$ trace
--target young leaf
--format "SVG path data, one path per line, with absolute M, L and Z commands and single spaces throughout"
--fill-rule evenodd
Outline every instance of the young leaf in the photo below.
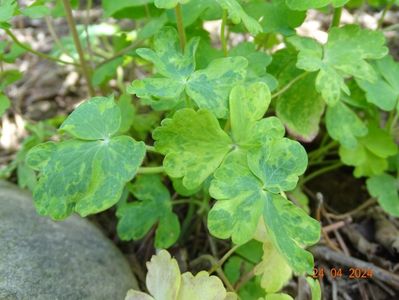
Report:
M 148 271 L 146 279 L 146 285 L 148 290 L 152 297 L 144 293 L 132 290 L 130 290 L 124 300 L 159 300 L 163 299 L 168 300 L 185 300 L 189 299 L 196 300 L 212 300 L 216 299 L 225 300 L 237 300 L 237 296 L 233 293 L 227 293 L 220 279 L 215 276 L 210 276 L 206 271 L 201 271 L 194 276 L 188 272 L 181 274 L 176 260 L 172 258 L 167 251 L 161 250 L 157 255 L 152 257 L 151 261 L 147 263 Z
M 374 67 L 375 70 L 378 75 L 378 79 L 374 82 L 370 82 L 362 80 L 357 80 L 357 82 L 362 89 L 366 92 L 366 97 L 368 102 L 373 103 L 381 109 L 386 111 L 390 111 L 394 109 L 399 97 L 399 63 L 395 62 L 392 57 L 388 55 L 382 59 L 375 62 Z
M 385 38 L 381 32 L 362 29 L 356 25 L 347 25 L 341 28 L 335 27 L 330 30 L 329 38 L 327 43 L 323 48 L 314 41 L 308 38 L 302 38 L 297 36 L 291 37 L 287 40 L 291 43 L 299 50 L 297 67 L 312 72 L 319 70 L 316 82 L 316 88 L 321 93 L 327 104 L 334 105 L 340 100 L 341 90 L 349 95 L 349 90 L 344 81 L 345 77 L 352 76 L 357 79 L 364 80 L 371 82 L 377 80 L 377 74 L 367 60 L 375 59 L 379 59 L 386 55 L 389 50 L 384 46 Z
M 166 119 L 162 122 L 162 126 L 153 131 L 153 136 L 157 150 L 166 155 L 163 164 L 168 175 L 178 178 L 183 176 L 183 185 L 189 189 L 193 189 L 197 187 L 218 168 L 226 155 L 230 151 L 232 143 L 231 139 L 221 128 L 216 118 L 208 110 L 203 110 L 195 111 L 191 109 L 183 109 L 176 112 L 172 119 Z
M 321 300 L 321 294 L 322 296 L 320 283 L 318 279 L 314 279 L 310 277 L 307 277 L 306 280 L 310 287 L 311 291 L 311 299 L 314 300 Z
M 347 105 L 342 102 L 338 102 L 335 106 L 328 106 L 326 116 L 326 124 L 327 130 L 329 134 L 333 139 L 338 141 L 347 148 L 352 148 L 356 147 L 357 143 L 357 138 L 367 135 L 368 130 L 366 126 L 358 116 Z
M 393 216 L 399 217 L 399 203 L 398 184 L 398 180 L 392 176 L 385 173 L 376 176 L 367 179 L 367 188 L 371 196 L 375 197 L 378 201 L 384 211 Z
M 319 8 L 329 5 L 327 4 L 331 4 L 335 7 L 340 7 L 342 6 L 350 0 L 286 0 L 287 5 L 291 8 L 297 10 L 307 10 L 311 8 Z
M 262 275 L 261 285 L 267 293 L 274 293 L 280 291 L 287 282 L 291 279 L 292 275 L 292 271 L 290 267 L 282 255 L 278 251 L 270 240 L 268 239 L 263 241 L 263 253 L 262 262 L 255 267 L 254 271 L 255 275 Z
M 262 28 L 258 22 L 247 14 L 241 6 L 236 0 L 218 0 L 218 2 L 221 6 L 223 9 L 227 10 L 229 14 L 229 18 L 231 19 L 234 24 L 238 24 L 242 21 L 244 25 L 251 34 L 255 36 L 256 35 L 261 32 L 262 32 Z
M 61 130 L 70 134 L 75 138 L 58 143 L 49 143 L 34 147 L 28 154 L 27 162 L 33 163 L 31 167 L 40 169 L 40 179 L 34 191 L 34 197 L 36 208 L 40 214 L 50 216 L 54 219 L 63 219 L 67 217 L 74 211 L 84 216 L 102 211 L 112 206 L 119 200 L 126 182 L 130 181 L 136 173 L 145 155 L 145 146 L 142 142 L 138 142 L 127 136 L 112 136 L 118 131 L 121 117 L 119 109 L 111 98 L 95 98 L 78 107 L 65 121 L 61 126 Z
M 278 293 L 274 294 L 269 294 L 265 296 L 264 300 L 293 300 L 293 299 L 290 295 L 281 293 Z M 259 299 L 257 300 L 261 300 L 263 299 Z
M 158 225 L 155 236 L 155 248 L 167 248 L 174 244 L 179 236 L 180 230 L 179 220 L 172 210 L 170 194 L 166 187 L 163 185 L 159 176 L 151 175 L 146 176 L 140 176 L 132 187 L 133 193 L 136 198 L 140 200 L 130 203 L 123 203 L 118 206 L 117 210 L 118 224 L 117 228 L 118 234 L 122 240 L 140 239 L 145 236 L 151 228 L 158 222 Z

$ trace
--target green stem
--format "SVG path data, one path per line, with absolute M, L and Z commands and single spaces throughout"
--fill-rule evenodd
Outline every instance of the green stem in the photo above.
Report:
M 90 60 L 90 64 L 93 68 L 94 66 L 93 60 L 93 56 L 92 49 L 90 40 L 89 29 L 88 29 L 90 22 L 90 11 L 92 7 L 93 1 L 94 0 L 87 0 L 86 9 L 85 20 L 85 24 L 86 42 L 87 48 Z
M 183 199 L 179 200 L 176 200 L 172 201 L 172 205 L 178 205 L 187 204 L 191 204 L 191 203 L 195 204 L 200 207 L 203 207 L 204 203 L 200 201 L 195 199 Z
M 319 169 L 305 177 L 300 183 L 302 185 L 303 185 L 309 181 L 321 175 L 329 172 L 339 168 L 343 166 L 344 165 L 340 162 L 339 162 L 332 165 Z
M 377 29 L 380 29 L 382 27 L 385 17 L 387 13 L 391 8 L 394 3 L 395 0 L 391 0 L 393 1 L 388 2 L 384 9 L 380 18 L 378 21 Z
M 329 28 L 338 27 L 340 24 L 340 22 L 342 14 L 343 7 L 338 7 L 334 9 L 333 19 L 332 20 L 331 27 Z
M 18 38 L 14 35 L 10 29 L 4 29 L 7 35 L 19 46 L 29 52 L 41 58 L 53 61 L 60 63 L 69 65 L 73 65 L 77 67 L 80 65 L 73 62 L 71 62 L 65 61 L 38 51 L 35 50 L 27 46 L 18 40 Z
M 152 174 L 163 173 L 164 171 L 164 167 L 162 166 L 158 166 L 160 167 L 140 167 L 138 170 L 137 174 Z
M 178 30 L 180 42 L 180 46 L 182 50 L 183 52 L 186 44 L 186 36 L 184 27 L 183 23 L 183 19 L 182 15 L 181 6 L 180 4 L 177 4 L 176 8 L 175 6 L 175 11 L 177 23 Z
M 308 154 L 309 159 L 313 161 L 317 161 L 318 158 L 326 153 L 331 149 L 337 146 L 339 144 L 335 141 L 331 141 L 330 143 L 319 148 L 309 153 Z
M 148 152 L 159 153 L 154 146 L 146 145 L 146 151 Z
M 222 22 L 221 26 L 221 30 L 220 34 L 221 40 L 222 49 L 225 57 L 229 56 L 228 55 L 227 43 L 226 38 L 226 32 L 227 14 L 227 10 L 224 9 L 223 12 Z
M 74 43 L 79 56 L 80 64 L 82 68 L 82 72 L 87 84 L 89 93 L 92 98 L 95 94 L 94 88 L 91 81 L 90 74 L 90 70 L 88 66 L 84 57 L 84 53 L 78 34 L 76 27 L 76 26 L 72 13 L 72 9 L 69 0 L 62 0 L 63 2 L 64 8 L 69 29 L 73 38 Z
M 222 267 L 222 266 L 233 253 L 238 249 L 240 245 L 236 245 L 230 249 L 216 264 L 214 264 L 208 272 L 210 275 L 218 269 Z
M 305 76 L 309 74 L 306 72 L 304 72 L 300 74 L 292 80 L 286 85 L 281 89 L 272 95 L 272 99 L 273 99 L 279 96 L 285 92 L 289 89 L 298 81 L 305 77 Z

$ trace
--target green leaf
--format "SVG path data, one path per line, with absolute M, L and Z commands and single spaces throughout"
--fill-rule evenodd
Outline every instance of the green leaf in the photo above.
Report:
M 374 68 L 378 75 L 378 79 L 374 82 L 370 82 L 363 80 L 357 80 L 357 82 L 362 89 L 366 92 L 366 97 L 367 101 L 374 104 L 383 110 L 388 111 L 394 110 L 399 96 L 399 64 L 393 60 L 391 56 L 387 55 L 383 59 L 375 61 Z
M 314 88 L 315 82 L 315 75 L 305 75 L 307 76 L 295 83 L 284 93 L 278 98 L 276 108 L 276 113 L 278 117 L 284 124 L 289 132 L 301 141 L 310 142 L 316 137 L 319 131 L 319 123 L 325 107 L 324 101 Z
M 217 118 L 226 118 L 228 111 L 228 99 L 231 89 L 237 84 L 241 82 L 245 79 L 248 62 L 244 57 L 228 57 L 228 58 L 214 59 L 206 69 L 195 72 L 189 79 L 187 83 L 187 94 L 194 100 L 198 107 L 211 110 Z
M 106 63 L 101 65 L 93 71 L 92 80 L 93 85 L 98 86 L 103 84 L 111 79 L 115 76 L 117 68 L 122 65 L 123 61 L 123 57 L 119 57 L 117 58 L 112 60 Z
M 329 5 L 327 4 L 331 4 L 335 7 L 340 7 L 342 6 L 350 0 L 286 0 L 287 5 L 291 8 L 295 10 L 306 10 L 312 8 L 319 8 Z
M 278 293 L 274 294 L 269 294 L 265 296 L 264 300 L 293 300 L 293 299 L 290 295 L 281 293 Z M 257 300 L 261 300 L 263 299 L 259 299 Z
M 229 17 L 231 19 L 234 24 L 238 24 L 242 22 L 248 31 L 254 36 L 261 32 L 262 32 L 262 28 L 260 24 L 254 19 L 247 14 L 241 6 L 236 0 L 219 0 L 218 2 L 221 6 L 224 9 L 228 11 Z
M 162 126 L 156 129 L 153 134 L 156 149 L 166 155 L 163 164 L 169 176 L 178 178 L 183 176 L 183 185 L 189 189 L 194 189 L 197 187 L 218 168 L 225 156 L 230 151 L 232 142 L 229 136 L 225 132 L 221 130 L 219 123 L 212 113 L 206 110 L 195 111 L 191 109 L 183 109 L 176 112 L 172 119 L 169 118 L 162 121 Z
M 399 203 L 398 184 L 398 180 L 392 176 L 385 173 L 380 175 L 371 177 L 372 178 L 367 179 L 367 188 L 371 196 L 376 198 L 381 206 L 385 212 L 395 217 L 399 217 Z
M 130 203 L 122 203 L 117 209 L 118 224 L 117 228 L 118 234 L 122 240 L 136 240 L 145 236 L 151 228 L 158 222 L 158 225 L 155 236 L 155 248 L 167 248 L 174 244 L 178 238 L 180 233 L 180 226 L 178 218 L 172 211 L 171 199 L 168 189 L 163 185 L 160 176 L 148 175 L 146 176 L 140 176 L 132 187 L 133 195 L 140 200 Z
M 379 175 L 383 173 L 388 167 L 387 158 L 394 155 L 399 151 L 397 147 L 389 133 L 375 125 L 370 124 L 368 128 L 368 133 L 365 137 L 359 138 L 357 146 L 354 148 L 349 148 L 341 146 L 339 150 L 339 154 L 344 164 L 355 166 L 354 175 L 357 177 Z
M 11 105 L 11 103 L 7 96 L 6 96 L 0 92 L 0 117 L 2 116 Z
M 102 6 L 104 10 L 106 18 L 107 17 L 109 17 L 115 14 L 120 11 L 130 7 L 135 7 L 151 3 L 154 0 L 120 0 L 116 1 L 112 0 L 103 0 L 102 2 Z
M 16 0 L 0 0 L 0 23 L 5 22 L 7 22 L 11 20 L 14 14 L 18 4 Z
M 171 9 L 175 7 L 179 4 L 185 4 L 189 2 L 191 0 L 154 0 L 154 3 L 156 7 L 164 9 Z
M 293 44 L 296 49 L 299 50 L 297 67 L 312 72 L 319 70 L 316 82 L 316 89 L 321 93 L 327 104 L 334 105 L 340 100 L 341 94 L 341 90 L 348 94 L 350 92 L 344 81 L 346 77 L 352 76 L 356 79 L 365 80 L 371 82 L 377 81 L 377 74 L 367 60 L 383 58 L 389 50 L 384 46 L 385 42 L 384 36 L 381 32 L 362 29 L 356 25 L 347 25 L 343 27 L 335 27 L 330 30 L 329 38 L 327 43 L 323 48 L 314 41 L 308 38 L 292 37 L 288 38 L 288 41 Z
M 310 274 L 313 269 L 313 258 L 310 252 L 303 249 L 300 245 L 311 245 L 316 243 L 320 237 L 320 226 L 319 222 L 311 218 L 301 209 L 281 196 L 274 194 L 270 194 L 265 204 L 263 212 L 263 216 L 267 229 L 269 235 L 274 245 L 287 261 L 290 266 L 295 272 L 300 273 L 306 272 Z
M 119 99 L 117 103 L 121 113 L 121 122 L 120 127 L 118 131 L 119 133 L 123 133 L 129 131 L 130 127 L 133 125 L 135 116 L 136 116 L 136 109 L 132 102 L 131 96 L 130 95 L 122 94 Z
M 94 98 L 79 106 L 62 124 L 61 129 L 75 137 L 75 138 L 58 143 L 47 143 L 36 146 L 28 154 L 27 161 L 32 167 L 41 171 L 39 181 L 34 191 L 34 197 L 36 208 L 40 214 L 50 216 L 54 219 L 63 219 L 67 217 L 74 211 L 84 216 L 106 210 L 118 201 L 122 193 L 125 184 L 134 177 L 145 155 L 145 143 L 135 141 L 127 136 L 111 136 L 118 131 L 121 117 L 119 108 L 114 102 L 112 98 Z
M 51 12 L 50 8 L 44 5 L 36 5 L 34 4 L 30 6 L 20 10 L 22 14 L 30 18 L 42 18 L 51 14 Z
M 338 102 L 335 106 L 331 107 L 332 106 L 327 107 L 326 120 L 326 124 L 327 130 L 329 134 L 333 139 L 338 141 L 347 148 L 352 148 L 356 147 L 357 143 L 357 138 L 367 135 L 368 131 L 367 127 L 357 115 L 347 105 L 342 102 Z
M 257 20 L 261 19 L 260 23 L 263 28 L 263 33 L 274 33 L 272 32 L 280 33 L 284 35 L 291 35 L 295 33 L 294 29 L 302 24 L 306 16 L 305 12 L 296 11 L 292 10 L 286 5 L 285 0 L 274 0 L 270 2 L 265 2 L 261 1 L 250 3 L 245 7 L 248 13 Z
M 78 139 L 87 140 L 91 140 L 108 139 L 117 132 L 120 127 L 121 121 L 121 113 L 119 107 L 116 106 L 113 98 L 96 97 L 87 101 L 78 107 L 65 121 L 60 128 L 60 131 L 67 133 Z

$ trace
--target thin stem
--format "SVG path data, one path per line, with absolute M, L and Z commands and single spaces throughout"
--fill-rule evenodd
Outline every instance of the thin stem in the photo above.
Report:
M 93 0 L 87 0 L 86 8 L 85 21 L 85 26 L 86 42 L 88 53 L 89 53 L 90 63 L 91 66 L 94 67 L 92 49 L 90 40 L 89 29 L 88 29 L 90 21 L 90 11 L 92 7 L 92 4 Z
M 377 29 L 380 29 L 382 27 L 385 17 L 387 13 L 391 8 L 394 3 L 394 0 L 390 0 L 392 1 L 388 2 L 383 11 L 381 16 L 379 20 L 378 19 Z
M 289 89 L 298 81 L 305 77 L 305 76 L 309 74 L 306 72 L 304 72 L 300 74 L 292 80 L 290 82 L 277 92 L 272 95 L 272 99 L 273 99 L 279 96 L 285 92 Z
M 19 41 L 17 37 L 14 35 L 10 29 L 4 29 L 7 35 L 19 46 L 29 52 L 37 56 L 42 58 L 60 63 L 69 65 L 73 65 L 77 67 L 80 65 L 73 62 L 69 62 L 46 54 L 35 50 L 26 45 Z
M 236 245 L 230 249 L 216 264 L 214 264 L 208 272 L 211 274 L 221 267 L 225 262 L 239 247 L 239 245 Z
M 341 15 L 342 17 L 342 11 L 343 7 L 338 7 L 334 9 L 334 12 L 332 22 L 330 28 L 337 27 L 340 25 Z
M 164 167 L 162 166 L 158 166 L 160 167 L 140 167 L 138 170 L 137 174 L 152 174 L 163 173 L 164 171 Z
M 90 74 L 90 70 L 88 66 L 84 57 L 84 54 L 82 46 L 80 41 L 79 38 L 74 19 L 72 13 L 72 9 L 69 0 L 61 0 L 63 1 L 64 9 L 66 14 L 66 18 L 68 23 L 69 29 L 72 35 L 76 49 L 78 53 L 81 67 L 82 67 L 83 77 L 84 75 L 88 88 L 89 93 L 92 98 L 95 94 L 94 88 L 91 81 Z
M 73 57 L 66 49 L 60 41 L 60 40 L 55 30 L 50 17 L 46 16 L 45 19 L 46 24 L 49 32 L 54 42 L 61 51 L 62 53 L 67 55 L 73 59 Z
M 146 145 L 146 151 L 148 152 L 159 153 L 154 146 Z
M 300 183 L 302 185 L 303 185 L 309 181 L 321 175 L 329 172 L 339 168 L 344 165 L 340 162 L 337 163 L 323 168 L 322 168 L 315 171 L 304 178 Z
M 226 38 L 226 32 L 227 14 L 227 10 L 224 9 L 223 12 L 221 28 L 220 36 L 221 38 L 221 43 L 224 55 L 226 58 L 228 55 L 227 43 Z
M 236 291 L 238 291 L 250 280 L 255 276 L 255 268 L 252 269 L 252 270 L 243 275 L 235 285 L 234 287 Z
M 181 48 L 183 52 L 186 44 L 186 36 L 183 21 L 182 13 L 180 4 L 177 4 L 176 8 L 175 6 L 175 11 L 177 23 L 178 30 L 180 42 L 180 46 Z

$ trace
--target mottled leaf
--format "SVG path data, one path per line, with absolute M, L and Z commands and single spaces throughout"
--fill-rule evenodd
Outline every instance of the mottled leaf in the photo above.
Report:
M 392 57 L 388 55 L 382 59 L 375 62 L 374 67 L 375 70 L 378 75 L 378 79 L 374 82 L 370 82 L 363 80 L 357 80 L 357 82 L 362 89 L 366 92 L 366 97 L 367 101 L 374 104 L 383 110 L 388 111 L 395 109 L 395 106 L 399 98 L 399 63 L 395 62 Z
M 298 273 L 311 273 L 313 269 L 313 258 L 311 253 L 303 249 L 301 246 L 314 244 L 320 239 L 320 226 L 319 222 L 307 215 L 303 210 L 296 206 L 291 202 L 279 195 L 273 194 L 269 194 L 263 210 L 263 216 L 267 229 L 269 235 L 274 245 L 287 261 L 291 268 Z
M 228 11 L 229 17 L 232 21 L 234 24 L 238 24 L 242 21 L 246 28 L 252 35 L 256 35 L 261 32 L 262 32 L 262 28 L 258 21 L 249 16 L 244 10 L 239 3 L 235 0 L 218 0 L 218 2 L 221 6 L 224 9 Z
M 143 142 L 138 142 L 127 136 L 111 136 L 119 130 L 121 115 L 120 111 L 112 98 L 94 98 L 79 106 L 65 121 L 61 126 L 62 130 L 79 139 L 72 139 L 57 143 L 47 143 L 36 146 L 28 153 L 27 162 L 32 164 L 31 167 L 40 170 L 40 179 L 34 191 L 34 197 L 36 208 L 40 214 L 50 216 L 54 219 L 63 219 L 67 217 L 74 211 L 84 216 L 106 210 L 118 201 L 122 193 L 125 183 L 132 179 L 140 166 L 145 154 L 145 146 Z
M 383 209 L 387 213 L 395 217 L 399 217 L 399 198 L 398 189 L 399 185 L 398 183 L 398 179 L 385 173 L 380 175 L 371 177 L 372 178 L 367 179 L 367 188 L 371 196 L 376 198 Z
M 156 141 L 155 146 L 157 150 L 166 155 L 163 163 L 166 171 L 171 177 L 183 177 L 183 185 L 189 189 L 193 189 L 197 187 L 218 168 L 227 153 L 230 151 L 232 142 L 229 136 L 221 129 L 217 120 L 210 111 L 204 110 L 195 111 L 191 109 L 183 109 L 176 112 L 172 119 L 167 119 L 163 120 L 162 125 L 153 132 L 153 137 Z
M 229 58 L 214 59 L 206 69 L 195 72 L 189 79 L 187 83 L 187 94 L 194 100 L 198 107 L 211 110 L 217 118 L 226 118 L 228 113 L 228 99 L 231 89 L 237 84 L 241 82 L 245 79 L 248 62 L 244 57 L 227 57 Z
M 151 175 L 140 176 L 132 187 L 134 196 L 141 201 L 136 201 L 127 203 L 123 203 L 117 207 L 118 224 L 117 228 L 118 234 L 122 240 L 136 240 L 144 237 L 153 226 L 158 222 L 155 238 L 155 248 L 167 248 L 174 244 L 179 236 L 180 232 L 180 226 L 178 218 L 172 211 L 171 199 L 168 189 L 163 185 L 159 176 Z
M 356 25 L 347 25 L 343 27 L 335 27 L 330 30 L 329 37 L 327 44 L 323 47 L 319 46 L 315 41 L 308 38 L 301 38 L 297 36 L 289 38 L 288 41 L 294 45 L 299 51 L 297 67 L 312 72 L 320 70 L 316 80 L 316 88 L 321 93 L 327 104 L 334 105 L 340 100 L 341 90 L 349 95 L 349 90 L 344 81 L 345 77 L 352 76 L 358 79 L 373 82 L 378 79 L 376 73 L 367 60 L 378 59 L 383 57 L 387 54 L 388 50 L 384 45 L 385 41 L 384 35 L 380 32 L 363 29 Z
M 331 106 L 327 107 L 326 120 L 326 124 L 327 130 L 329 134 L 333 139 L 338 141 L 344 146 L 348 148 L 352 148 L 356 147 L 357 143 L 357 138 L 367 135 L 368 131 L 367 127 L 357 115 L 347 105 L 342 102 L 338 102 L 335 106 Z
M 95 97 L 85 102 L 72 112 L 60 127 L 60 131 L 67 133 L 78 139 L 87 140 L 92 140 L 107 139 L 118 131 L 121 121 L 121 113 L 119 107 L 115 105 L 114 98 Z
M 305 172 L 307 165 L 307 155 L 305 150 L 298 142 L 285 138 L 280 139 L 271 139 L 259 148 L 250 150 L 248 156 L 248 165 L 251 170 L 263 183 L 264 188 L 274 193 L 279 193 L 282 191 L 286 191 L 293 190 L 297 184 L 298 178 L 301 175 Z
M 257 226 L 260 217 L 262 213 L 262 209 L 266 200 L 266 196 L 262 189 L 262 183 L 252 174 L 247 165 L 244 152 L 240 151 L 235 151 L 226 158 L 223 164 L 215 173 L 209 191 L 211 196 L 218 200 L 212 208 L 208 215 L 208 230 L 215 236 L 222 239 L 232 238 L 233 242 L 237 244 L 243 244 L 251 239 Z
M 306 10 L 312 8 L 320 8 L 328 5 L 331 4 L 335 7 L 340 7 L 342 6 L 350 0 L 286 0 L 287 5 L 291 8 L 297 10 Z

